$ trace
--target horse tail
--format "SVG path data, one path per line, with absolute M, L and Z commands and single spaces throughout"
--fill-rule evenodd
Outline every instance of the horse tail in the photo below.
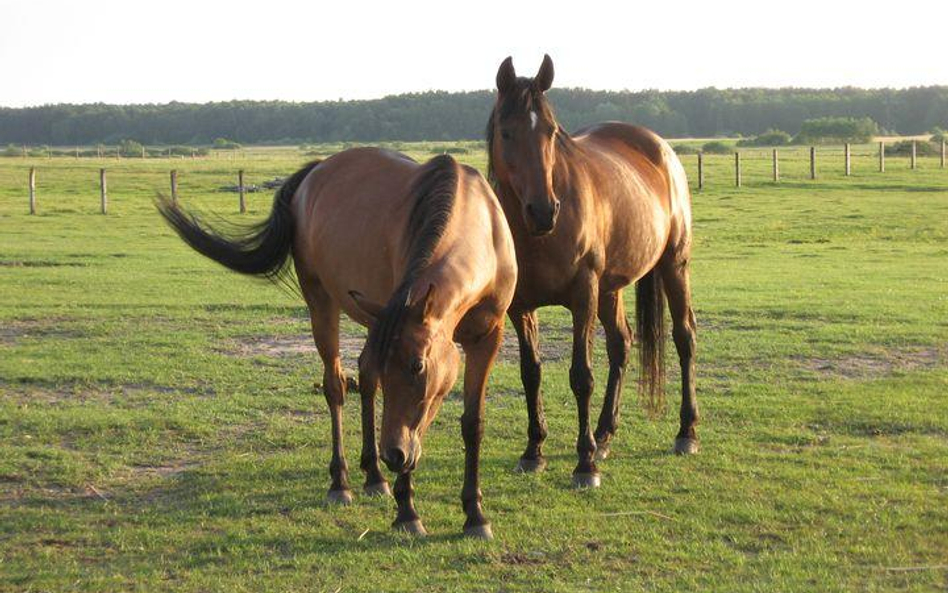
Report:
M 319 161 L 313 161 L 289 177 L 275 193 L 273 206 L 269 217 L 262 221 L 247 225 L 229 224 L 231 228 L 223 232 L 206 223 L 199 215 L 185 210 L 177 203 L 163 196 L 156 198 L 156 207 L 163 218 L 189 246 L 203 255 L 239 273 L 261 277 L 288 284 L 289 260 L 295 225 L 290 205 L 294 195 L 302 182 Z
M 639 352 L 640 370 L 639 391 L 646 410 L 650 416 L 654 417 L 664 411 L 665 405 L 664 391 L 665 373 L 664 357 L 665 351 L 665 328 L 664 319 L 665 299 L 659 263 L 636 282 L 636 334 L 640 345 Z

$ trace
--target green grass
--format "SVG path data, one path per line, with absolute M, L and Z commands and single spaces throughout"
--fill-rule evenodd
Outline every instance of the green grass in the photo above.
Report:
M 312 389 L 321 374 L 316 354 L 260 346 L 306 344 L 307 321 L 302 303 L 270 285 L 230 273 L 190 252 L 157 218 L 149 201 L 176 167 L 184 202 L 237 219 L 236 195 L 214 191 L 244 169 L 250 184 L 289 173 L 310 157 L 295 149 L 250 150 L 209 159 L 147 160 L 0 159 L 0 590 L 65 591 L 173 590 L 322 591 L 747 591 L 942 590 L 948 586 L 948 244 L 948 172 L 927 158 L 912 172 L 906 159 L 888 159 L 888 173 L 878 174 L 869 148 L 856 152 L 853 177 L 843 178 L 841 150 L 821 149 L 819 179 L 809 182 L 805 149 L 785 153 L 782 183 L 771 183 L 768 150 L 744 150 L 744 188 L 733 188 L 732 156 L 706 156 L 706 190 L 695 194 L 694 292 L 698 321 L 702 453 L 686 459 L 670 455 L 677 413 L 647 422 L 628 382 L 621 427 L 599 491 L 573 492 L 575 406 L 567 381 L 567 316 L 562 310 L 543 309 L 544 390 L 550 427 L 548 471 L 536 477 L 511 473 L 525 442 L 525 416 L 514 349 L 509 347 L 491 379 L 482 469 L 485 506 L 497 539 L 488 543 L 462 540 L 460 399 L 452 394 L 432 428 L 417 478 L 417 505 L 431 536 L 419 541 L 389 531 L 395 504 L 361 497 L 349 508 L 327 508 L 329 422 L 322 395 Z M 346 410 L 347 458 L 358 482 L 358 400 L 350 395 Z M 29 165 L 37 165 L 39 216 L 27 216 L 25 185 Z M 98 215 L 98 167 L 109 167 L 110 214 Z M 594 406 L 600 405 L 606 368 L 602 339 L 596 347 L 597 387 Z M 271 196 L 251 193 L 247 221 L 266 215 Z M 422 159 L 446 143 L 400 146 Z M 483 168 L 485 155 L 473 144 L 459 159 Z M 677 371 L 671 355 L 669 401 L 677 405 Z M 345 334 L 359 337 L 362 331 L 347 321 Z

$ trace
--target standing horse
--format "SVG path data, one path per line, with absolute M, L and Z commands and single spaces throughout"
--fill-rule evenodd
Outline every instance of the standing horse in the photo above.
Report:
M 378 467 L 379 455 L 391 471 L 398 473 L 393 492 L 399 509 L 393 527 L 421 535 L 426 533 L 413 504 L 411 478 L 421 456 L 421 441 L 457 376 L 460 357 L 454 342 L 459 342 L 466 353 L 462 431 L 465 448 L 465 470 L 462 494 L 466 535 L 489 538 L 492 530 L 482 511 L 478 469 L 486 382 L 502 340 L 503 319 L 516 285 L 516 261 L 509 227 L 489 185 L 477 172 L 442 155 L 421 166 L 404 155 L 377 149 L 358 147 L 308 165 L 290 177 L 276 194 L 270 218 L 238 235 L 225 238 L 169 200 L 158 200 L 159 211 L 184 241 L 200 253 L 240 273 L 285 280 L 290 256 L 310 314 L 313 336 L 324 367 L 324 387 L 332 424 L 332 445 L 330 501 L 346 504 L 352 500 L 342 442 L 342 406 L 347 387 L 339 356 L 339 311 L 371 329 L 358 364 L 363 436 L 361 466 L 366 475 L 365 493 L 384 494 L 390 490 Z M 375 446 L 375 393 L 380 383 L 384 393 L 380 447 Z
M 519 269 L 516 293 L 509 315 L 518 336 L 529 421 L 527 446 L 517 467 L 522 471 L 541 471 L 545 465 L 541 447 L 547 435 L 540 390 L 537 307 L 558 304 L 571 310 L 573 322 L 573 350 L 569 378 L 578 405 L 579 431 L 577 446 L 579 461 L 572 475 L 575 486 L 598 486 L 601 480 L 594 460 L 605 458 L 616 430 L 623 376 L 633 337 L 625 316 L 621 289 L 637 281 L 636 318 L 642 368 L 641 387 L 650 413 L 663 408 L 664 297 L 668 298 L 682 374 L 681 426 L 673 449 L 680 454 L 697 452 L 697 407 L 694 378 L 696 338 L 689 283 L 689 260 L 692 240 L 690 195 L 684 170 L 669 144 L 647 129 L 620 123 L 605 123 L 588 127 L 571 136 L 556 122 L 545 94 L 552 84 L 554 72 L 551 59 L 546 55 L 535 78 L 517 77 L 510 57 L 503 61 L 496 76 L 498 97 L 487 127 L 489 174 L 513 233 Z M 604 405 L 594 434 L 589 423 L 590 397 L 594 387 L 590 353 L 596 315 L 605 327 L 609 370 Z

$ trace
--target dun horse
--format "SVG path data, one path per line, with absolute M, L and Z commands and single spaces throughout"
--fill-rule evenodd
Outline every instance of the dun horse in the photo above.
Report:
M 675 453 L 696 453 L 698 412 L 695 394 L 695 323 L 689 285 L 689 260 L 692 240 L 690 196 L 684 170 L 669 145 L 649 130 L 620 123 L 602 123 L 569 135 L 555 119 L 545 94 L 552 84 L 555 69 L 548 55 L 534 78 L 517 77 L 510 57 L 503 61 L 496 76 L 498 95 L 487 128 L 490 176 L 513 233 L 519 269 L 517 288 L 509 316 L 520 340 L 521 370 L 529 415 L 528 444 L 518 466 L 523 471 L 539 471 L 545 466 L 542 449 L 547 433 L 540 390 L 541 374 L 536 308 L 558 304 L 572 311 L 573 343 L 570 384 L 578 405 L 579 431 L 577 446 L 579 461 L 572 476 L 575 486 L 599 486 L 600 479 L 595 460 L 605 458 L 617 427 L 621 386 L 633 336 L 625 316 L 621 290 L 637 281 L 636 322 L 640 345 L 643 394 L 652 413 L 663 406 L 663 379 L 664 299 L 667 294 L 682 374 L 682 399 Z M 605 327 L 609 368 L 604 404 L 594 433 L 589 422 L 590 398 L 594 388 L 590 352 L 596 315 Z
M 393 489 L 398 509 L 394 527 L 418 534 L 426 533 L 413 504 L 412 474 L 420 460 L 422 439 L 457 377 L 460 357 L 454 342 L 460 343 L 466 353 L 462 431 L 465 449 L 465 468 L 462 501 L 466 516 L 465 535 L 491 538 L 490 526 L 482 511 L 478 469 L 486 382 L 502 340 L 503 319 L 516 285 L 516 261 L 510 231 L 491 188 L 477 172 L 442 155 L 421 166 L 402 154 L 360 147 L 305 166 L 288 179 L 276 194 L 270 218 L 241 234 L 225 237 L 168 200 L 158 200 L 159 211 L 184 241 L 200 253 L 240 273 L 285 280 L 291 258 L 310 314 L 313 336 L 324 367 L 323 383 L 332 423 L 332 445 L 330 502 L 349 503 L 352 499 L 342 441 L 342 406 L 347 387 L 339 356 L 339 311 L 370 329 L 359 363 L 359 387 L 362 409 L 362 443 L 361 466 L 366 475 L 365 493 L 386 494 L 390 488 L 379 470 L 378 455 L 397 476 Z M 380 383 L 384 395 L 380 447 L 376 448 L 374 397 Z

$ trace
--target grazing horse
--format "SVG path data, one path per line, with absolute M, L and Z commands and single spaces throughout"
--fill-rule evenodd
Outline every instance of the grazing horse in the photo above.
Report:
M 290 257 L 310 314 L 313 336 L 324 367 L 323 383 L 332 423 L 331 486 L 328 501 L 348 504 L 352 499 L 342 441 L 342 406 L 347 387 L 339 356 L 339 311 L 370 329 L 358 364 L 363 436 L 361 466 L 366 475 L 365 493 L 386 495 L 390 490 L 379 468 L 378 455 L 397 476 L 393 489 L 398 508 L 394 528 L 422 535 L 426 532 L 413 505 L 412 473 L 420 460 L 422 439 L 457 377 L 460 358 L 455 341 L 465 350 L 463 433 L 465 464 L 462 504 L 467 517 L 464 534 L 489 539 L 492 530 L 482 511 L 478 469 L 486 382 L 502 340 L 503 319 L 516 285 L 516 261 L 511 235 L 503 213 L 488 183 L 473 169 L 460 165 L 449 156 L 439 156 L 422 165 L 401 154 L 373 148 L 356 148 L 310 164 L 291 176 L 276 194 L 270 217 L 239 235 L 223 236 L 171 201 L 158 199 L 159 211 L 186 243 L 202 254 L 240 273 L 287 280 Z M 375 393 L 380 384 L 384 395 L 379 448 L 375 443 Z
M 578 404 L 579 430 L 577 449 L 579 460 L 572 477 L 577 487 L 596 487 L 601 480 L 594 460 L 605 458 L 616 430 L 623 375 L 633 339 L 624 311 L 622 288 L 637 281 L 636 318 L 642 368 L 641 388 L 651 414 L 663 408 L 664 299 L 667 294 L 682 374 L 682 397 L 679 432 L 673 449 L 680 454 L 696 452 L 698 414 L 694 382 L 696 338 L 689 283 L 689 260 L 692 240 L 690 195 L 684 170 L 669 144 L 647 129 L 621 123 L 603 123 L 586 128 L 571 136 L 556 121 L 545 94 L 552 84 L 554 72 L 551 59 L 546 55 L 535 78 L 517 77 L 510 57 L 501 63 L 496 78 L 498 96 L 487 126 L 489 178 L 497 193 L 513 233 L 519 269 L 517 288 L 509 315 L 518 337 L 529 421 L 528 444 L 517 467 L 522 471 L 541 471 L 545 465 L 542 448 L 547 432 L 540 390 L 541 372 L 536 308 L 561 304 L 573 313 L 573 347 L 569 382 Z M 590 397 L 594 387 L 590 353 L 596 315 L 605 329 L 609 368 L 604 404 L 594 433 L 589 424 Z

